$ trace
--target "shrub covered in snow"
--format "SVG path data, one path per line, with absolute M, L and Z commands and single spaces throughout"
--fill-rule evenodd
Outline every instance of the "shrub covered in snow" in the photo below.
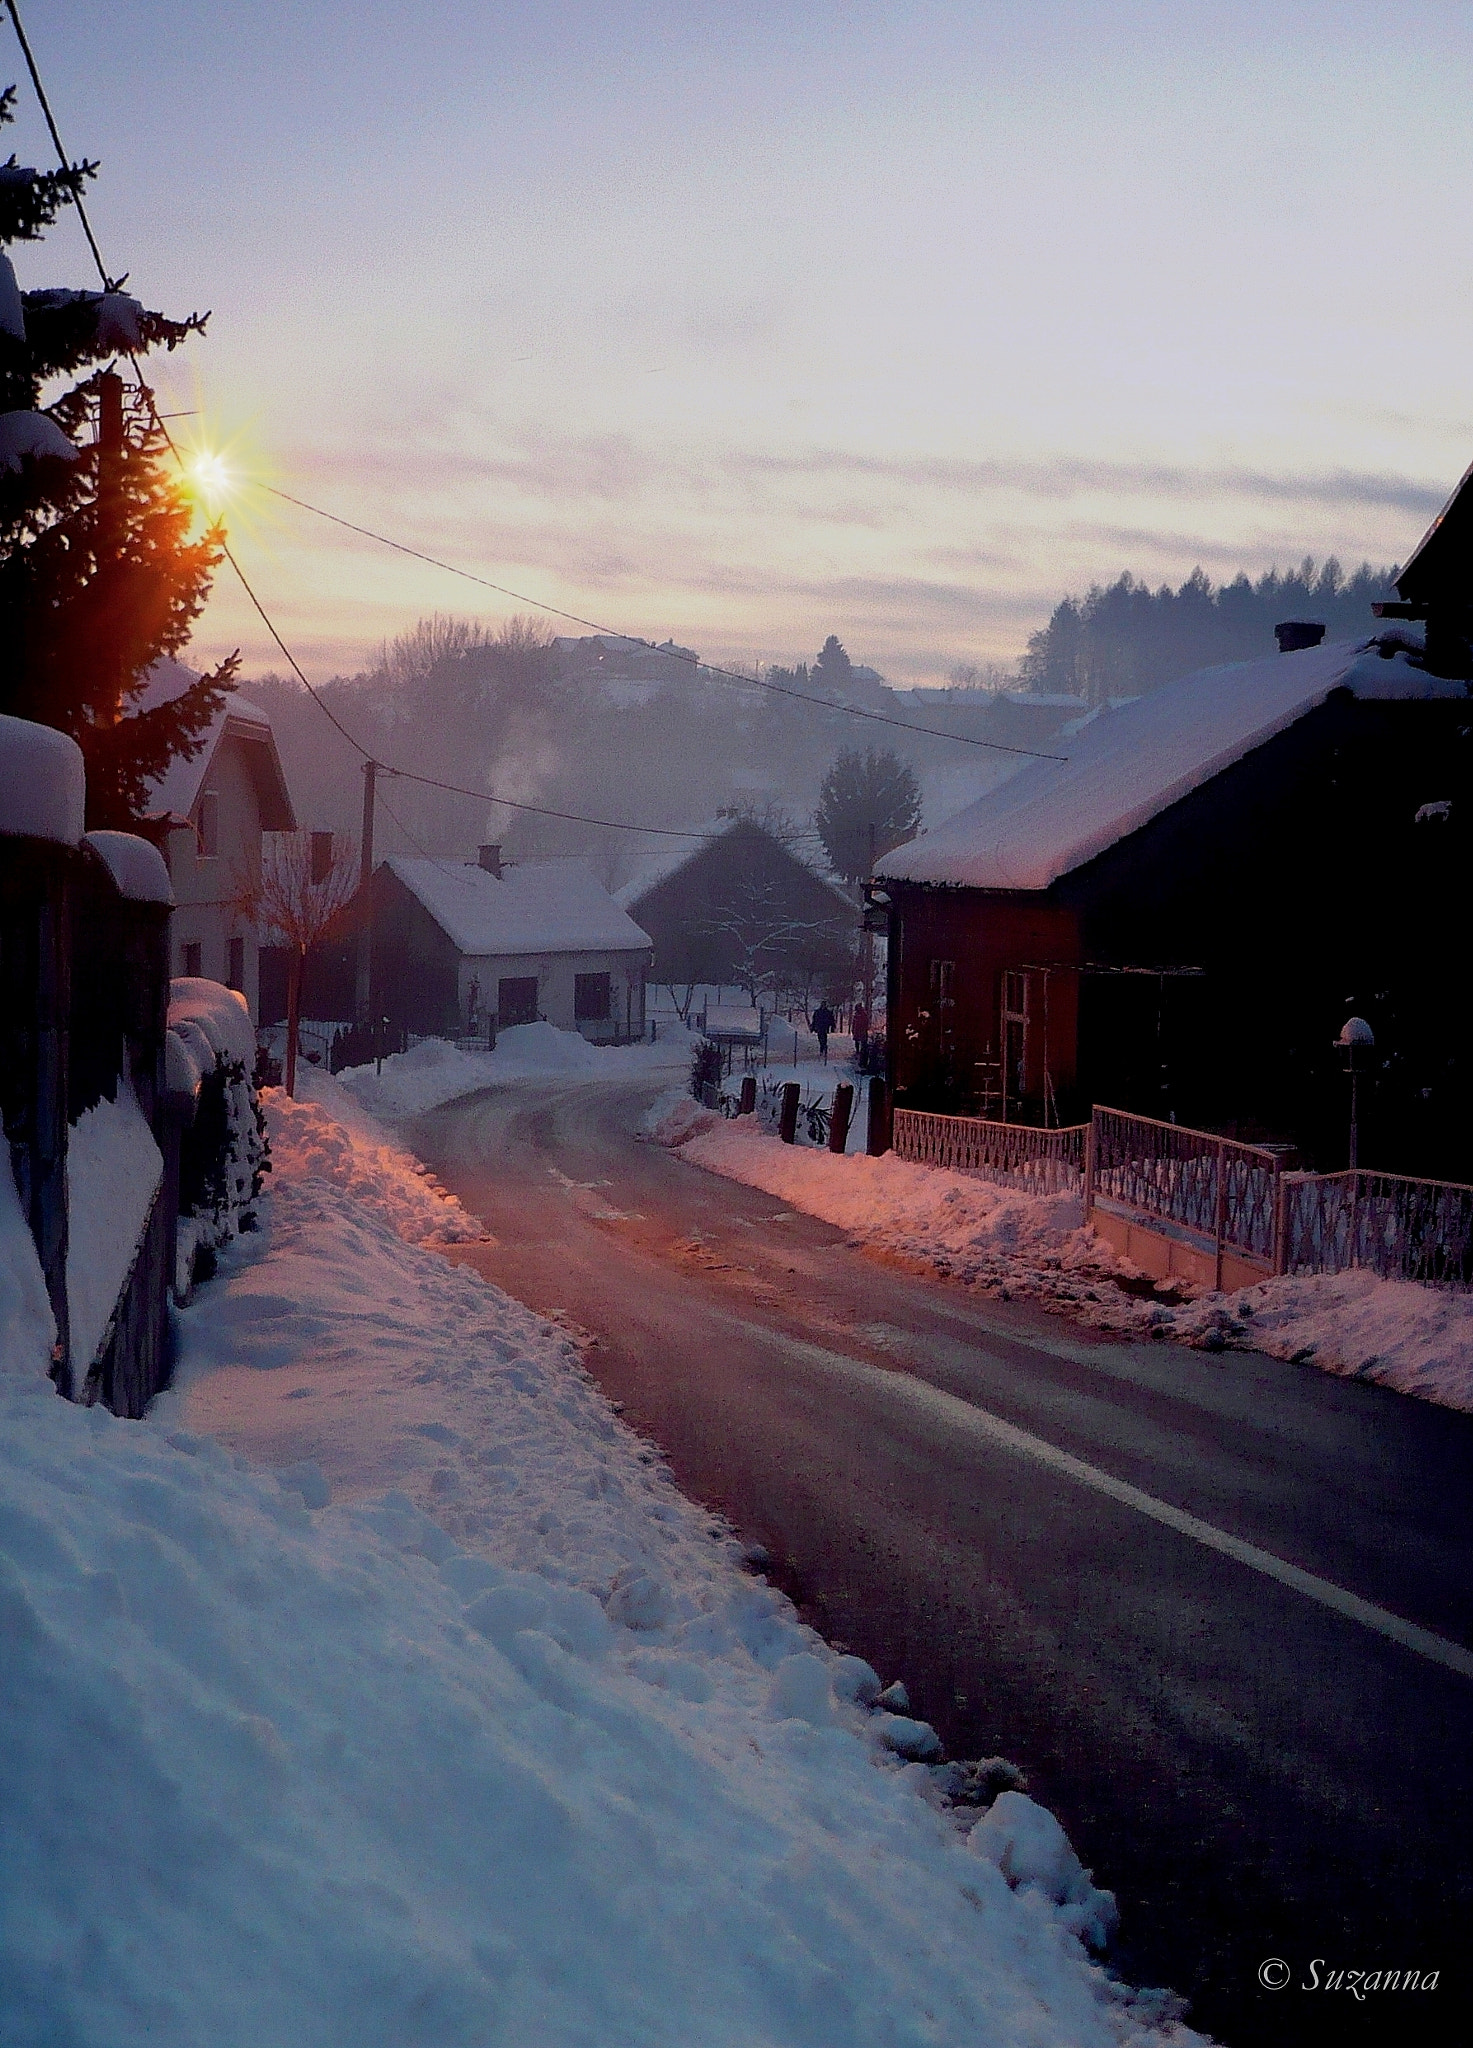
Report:
M 265 1120 L 254 1083 L 255 1038 L 243 995 L 201 978 L 184 978 L 172 982 L 168 1025 L 199 1078 L 196 1119 L 182 1134 L 180 1173 L 180 1216 L 176 1261 L 176 1292 L 186 1294 L 193 1279 L 212 1271 L 215 1254 L 241 1232 L 256 1228 L 256 1208 L 270 1163 Z

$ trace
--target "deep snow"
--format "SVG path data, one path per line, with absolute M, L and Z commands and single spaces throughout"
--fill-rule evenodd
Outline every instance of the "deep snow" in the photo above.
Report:
M 322 1076 L 313 1102 L 269 1104 L 277 1166 L 263 1230 L 228 1251 L 220 1278 L 184 1313 L 180 1383 L 140 1426 L 60 1402 L 47 1386 L 36 1264 L 17 1212 L 4 1211 L 1 1325 L 18 1346 L 0 1383 L 0 1744 L 0 2039 L 94 2047 L 404 2048 L 404 2043 L 1061 2044 L 1195 2039 L 1170 2018 L 1172 2001 L 1116 1987 L 1084 1952 L 1113 1914 L 1048 1815 L 1011 1790 L 967 1833 L 939 1775 L 895 1756 L 917 1727 L 857 1659 L 836 1657 L 777 1593 L 742 1570 L 735 1547 L 595 1391 L 569 1337 L 415 1239 L 458 1234 L 462 1214 Z M 250 1469 L 231 1441 L 278 1469 Z

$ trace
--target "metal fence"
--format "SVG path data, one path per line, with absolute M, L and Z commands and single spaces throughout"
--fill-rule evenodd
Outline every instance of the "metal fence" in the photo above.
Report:
M 1083 1186 L 1088 1125 L 1049 1129 L 895 1108 L 893 1119 L 892 1149 L 903 1159 L 972 1174 L 1040 1194 L 1077 1193 Z
M 1473 1285 L 1473 1187 L 1362 1170 L 1325 1175 L 1290 1173 L 1283 1176 L 1279 1270 L 1291 1273 L 1339 1272 L 1360 1266 L 1384 1276 L 1454 1287 Z
M 1140 1215 L 1167 1222 L 1210 1241 L 1219 1253 L 1227 1248 L 1274 1268 L 1281 1159 L 1277 1153 L 1207 1133 L 1097 1106 L 1093 1118 L 1087 1206 L 1100 1196 Z

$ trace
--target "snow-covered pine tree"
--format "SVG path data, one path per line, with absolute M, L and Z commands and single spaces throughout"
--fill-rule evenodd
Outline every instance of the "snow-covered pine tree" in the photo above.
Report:
M 205 315 L 175 321 L 148 310 L 120 288 L 20 290 L 6 249 L 16 242 L 41 240 L 63 206 L 76 200 L 98 166 L 84 161 L 50 173 L 20 166 L 13 155 L 0 166 L 0 710 L 62 729 L 78 741 L 86 758 L 89 825 L 125 827 L 139 815 L 146 787 L 175 757 L 196 751 L 233 681 L 239 657 L 232 656 L 165 705 L 140 708 L 150 669 L 161 657 L 178 655 L 207 596 L 224 538 L 218 527 L 192 535 L 193 508 L 169 469 L 164 441 L 145 391 L 126 383 L 115 366 L 161 347 L 170 350 L 204 327 Z M 0 125 L 13 119 L 14 88 L 0 93 Z

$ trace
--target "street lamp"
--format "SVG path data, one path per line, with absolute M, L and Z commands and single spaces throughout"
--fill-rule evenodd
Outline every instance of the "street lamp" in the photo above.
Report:
M 1345 1069 L 1350 1078 L 1351 1096 L 1348 1166 L 1352 1172 L 1358 1168 L 1358 1076 L 1371 1065 L 1370 1056 L 1375 1046 L 1374 1032 L 1366 1021 L 1353 1015 L 1346 1022 L 1339 1033 L 1336 1044 L 1340 1051 Z

